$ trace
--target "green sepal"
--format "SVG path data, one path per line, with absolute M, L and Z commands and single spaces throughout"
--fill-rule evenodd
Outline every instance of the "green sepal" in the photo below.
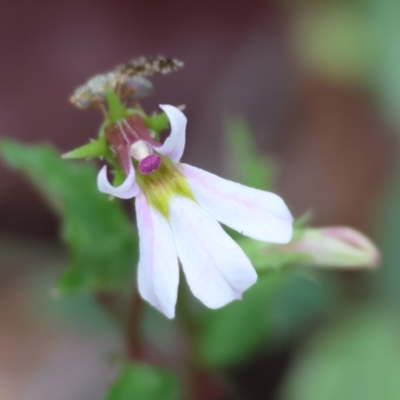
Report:
M 108 154 L 108 149 L 106 141 L 104 136 L 101 137 L 75 149 L 62 155 L 62 158 L 67 159 L 93 158 L 96 157 L 104 157 Z
M 251 261 L 255 269 L 260 273 L 270 272 L 272 270 L 277 270 L 281 269 L 284 270 L 295 266 L 299 263 L 304 263 L 312 261 L 312 257 L 305 253 L 298 251 L 288 251 L 283 245 L 266 243 L 265 243 L 243 236 L 235 239 L 242 248 Z
M 309 210 L 300 216 L 301 217 L 296 218 L 293 224 L 294 229 L 303 229 L 309 227 L 311 222 L 313 218 L 313 214 L 311 210 Z
M 169 120 L 166 114 L 164 113 L 158 113 L 160 114 L 155 114 L 144 118 L 144 122 L 147 128 L 153 131 L 157 134 L 169 127 Z
M 105 136 L 105 129 L 107 125 L 107 121 L 104 121 L 100 127 L 98 134 L 99 139 L 92 140 L 88 143 L 62 155 L 62 158 L 67 159 L 79 159 L 84 158 L 88 159 L 96 157 L 105 157 L 109 159 L 110 153 Z
M 112 89 L 108 88 L 106 94 L 108 104 L 108 108 L 107 125 L 112 125 L 119 121 L 128 117 L 131 113 L 124 106 L 118 97 Z

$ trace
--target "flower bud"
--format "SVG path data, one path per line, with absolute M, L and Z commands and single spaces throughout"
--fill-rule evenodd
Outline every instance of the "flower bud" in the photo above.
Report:
M 311 265 L 326 267 L 347 268 L 368 268 L 375 267 L 379 264 L 380 258 L 380 252 L 371 240 L 360 232 L 352 228 L 346 227 L 329 227 L 325 228 L 311 228 L 302 230 L 294 241 L 282 247 L 287 251 L 303 253 L 311 256 L 310 261 Z

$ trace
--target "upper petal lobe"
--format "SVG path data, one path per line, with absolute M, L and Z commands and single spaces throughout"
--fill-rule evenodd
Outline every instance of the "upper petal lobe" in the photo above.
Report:
M 227 180 L 195 167 L 180 163 L 180 170 L 187 178 L 190 188 L 199 204 L 219 221 L 245 235 L 258 240 L 276 243 L 287 243 L 292 238 L 292 223 L 293 219 L 287 207 L 281 198 L 273 193 L 252 188 Z

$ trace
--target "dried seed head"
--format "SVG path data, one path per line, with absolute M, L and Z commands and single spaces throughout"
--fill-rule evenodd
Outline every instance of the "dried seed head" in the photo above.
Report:
M 93 105 L 100 105 L 105 104 L 106 98 L 106 89 L 112 89 L 121 99 L 126 101 L 128 105 L 134 104 L 138 98 L 150 96 L 153 91 L 153 85 L 146 77 L 161 74 L 166 74 L 177 71 L 184 66 L 183 62 L 174 58 L 160 56 L 141 56 L 118 66 L 112 71 L 94 76 L 83 85 L 77 88 L 71 98 L 71 102 L 81 110 Z
M 158 74 L 166 74 L 171 73 L 183 68 L 184 64 L 183 62 L 177 59 L 160 55 L 156 56 L 142 56 L 132 60 L 116 68 L 116 70 L 120 72 L 129 76 L 150 76 Z

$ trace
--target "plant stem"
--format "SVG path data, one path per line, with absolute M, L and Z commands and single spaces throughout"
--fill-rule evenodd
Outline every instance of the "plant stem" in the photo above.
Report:
M 193 317 L 191 311 L 188 306 L 187 297 L 188 296 L 187 289 L 184 285 L 181 285 L 179 292 L 179 300 L 177 304 L 177 309 L 179 320 L 183 329 L 185 332 L 188 345 L 188 353 L 186 358 L 187 368 L 187 373 L 184 385 L 184 400 L 198 400 L 199 396 L 198 391 L 201 378 L 201 372 L 198 366 L 197 343 L 197 323 Z
M 124 308 L 126 307 L 122 298 L 118 295 L 114 293 L 100 292 L 95 295 L 97 301 L 111 316 L 120 326 L 124 326 L 125 317 L 125 313 Z
M 128 314 L 127 318 L 126 329 L 127 355 L 130 360 L 137 361 L 142 359 L 144 355 L 143 342 L 141 337 L 140 320 L 142 310 L 143 306 L 143 302 L 137 290 L 133 294 L 130 306 L 128 310 Z
M 107 293 L 101 292 L 96 294 L 96 299 L 101 306 L 108 311 L 111 316 L 120 324 L 121 328 L 125 331 L 125 335 L 128 359 L 136 361 L 143 359 L 144 354 L 143 343 L 140 330 L 140 319 L 143 306 L 143 302 L 137 290 L 136 289 L 129 302 L 126 297 L 113 293 Z

